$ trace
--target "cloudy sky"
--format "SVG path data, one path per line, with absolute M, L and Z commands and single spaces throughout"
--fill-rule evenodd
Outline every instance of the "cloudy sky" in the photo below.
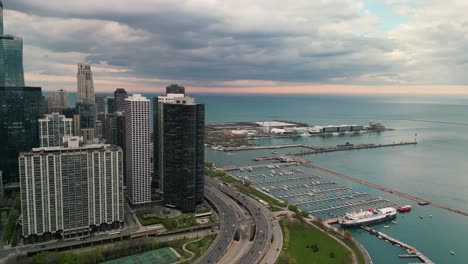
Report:
M 76 90 L 76 64 L 83 61 L 92 64 L 96 91 L 112 91 L 119 86 L 131 91 L 157 91 L 171 83 L 180 83 L 195 92 L 361 93 L 468 93 L 468 0 L 458 0 L 238 0 L 88 0 L 74 1 L 52 0 L 4 0 L 5 33 L 24 37 L 24 61 L 27 85 L 41 86 L 48 90 L 63 88 L 72 91 Z

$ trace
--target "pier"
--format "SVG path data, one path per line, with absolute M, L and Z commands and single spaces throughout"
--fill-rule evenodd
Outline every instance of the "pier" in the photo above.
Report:
M 336 172 L 314 165 L 309 161 L 305 160 L 301 158 L 295 158 L 296 161 L 300 161 L 303 166 L 307 167 L 328 173 L 339 177 L 345 179 L 364 185 L 395 195 L 417 202 L 420 205 L 429 205 L 456 213 L 466 216 L 468 216 L 468 212 L 467 212 L 438 203 L 432 202 L 428 200 L 420 198 L 398 191 L 385 187 L 375 184 L 362 180 L 346 175 Z
M 301 156 L 305 155 L 318 154 L 332 152 L 347 151 L 352 150 L 369 149 L 378 148 L 391 147 L 400 146 L 411 145 L 415 145 L 418 143 L 416 142 L 399 142 L 401 143 L 383 144 L 369 144 L 353 145 L 345 146 L 347 145 L 333 147 L 323 148 L 316 148 L 312 151 L 297 153 L 293 155 Z
M 400 258 L 417 258 L 424 263 L 433 264 L 433 262 L 414 247 L 387 235 L 381 232 L 375 230 L 366 226 L 361 226 L 362 229 L 370 233 L 371 234 L 376 236 L 395 245 L 398 245 L 403 248 L 407 250 L 408 254 L 406 255 L 399 255 Z

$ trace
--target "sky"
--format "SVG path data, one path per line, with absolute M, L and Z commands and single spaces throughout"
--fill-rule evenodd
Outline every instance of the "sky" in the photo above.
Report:
M 75 92 L 77 63 L 84 62 L 92 65 L 96 92 L 109 92 L 121 86 L 132 92 L 159 92 L 167 85 L 175 83 L 185 86 L 190 92 L 241 93 L 318 93 L 363 94 L 468 94 L 468 1 L 462 0 L 277 0 L 90 0 L 73 1 L 52 0 L 3 0 L 5 33 L 23 37 L 25 78 L 28 85 L 41 87 L 45 90 L 64 89 Z

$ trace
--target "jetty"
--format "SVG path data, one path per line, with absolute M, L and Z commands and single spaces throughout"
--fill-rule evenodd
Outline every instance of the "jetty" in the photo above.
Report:
M 417 258 L 423 263 L 433 264 L 435 262 L 433 262 L 427 257 L 414 247 L 383 233 L 375 230 L 369 227 L 363 225 L 361 228 L 369 233 L 378 237 L 393 244 L 393 245 L 397 245 L 407 250 L 408 255 L 399 255 L 400 258 Z

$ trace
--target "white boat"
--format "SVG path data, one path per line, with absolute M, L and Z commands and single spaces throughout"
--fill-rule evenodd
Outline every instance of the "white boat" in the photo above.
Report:
M 350 135 L 354 133 L 350 131 L 349 131 L 345 131 L 344 134 L 346 135 Z
M 228 153 L 227 156 L 235 156 L 237 154 L 233 153 Z
M 388 208 L 374 209 L 370 209 L 366 211 L 355 213 L 347 213 L 343 218 L 339 220 L 340 225 L 346 227 L 366 225 L 383 222 L 387 220 L 392 219 L 396 216 L 397 212 L 396 208 L 392 207 L 386 207 Z
M 309 137 L 312 135 L 310 133 L 306 132 L 300 135 L 302 137 Z
M 455 252 L 454 251 L 450 251 L 451 256 L 452 255 L 455 255 Z
M 338 132 L 333 132 L 332 135 L 334 136 L 338 136 L 341 134 Z
M 361 134 L 365 134 L 369 132 L 365 130 L 361 130 L 357 133 Z

